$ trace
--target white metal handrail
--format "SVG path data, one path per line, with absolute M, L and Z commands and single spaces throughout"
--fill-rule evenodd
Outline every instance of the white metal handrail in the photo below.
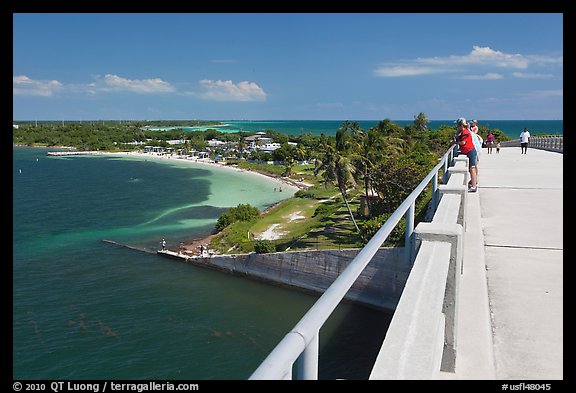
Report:
M 454 156 L 455 147 L 451 147 L 442 157 L 439 162 L 418 185 L 389 218 L 338 277 L 287 335 L 280 342 L 249 378 L 250 380 L 292 379 L 292 369 L 294 362 L 298 361 L 297 379 L 318 379 L 319 331 L 326 321 L 379 249 L 402 218 L 406 215 L 406 224 L 405 261 L 409 262 L 411 257 L 411 241 L 414 228 L 414 214 L 416 198 L 420 195 L 431 181 L 433 194 L 432 203 L 435 208 L 437 204 L 438 172 L 442 168 L 445 175 Z

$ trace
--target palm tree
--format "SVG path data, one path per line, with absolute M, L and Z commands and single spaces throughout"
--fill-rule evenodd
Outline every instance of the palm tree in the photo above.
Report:
M 428 120 L 427 115 L 422 112 L 421 112 L 417 115 L 418 116 L 414 115 L 414 125 L 418 131 L 426 131 L 428 128 L 427 124 L 431 122 Z
M 282 176 L 287 177 L 288 177 L 292 176 L 294 171 L 293 171 L 295 164 L 296 166 L 296 161 L 294 157 L 288 156 L 290 157 L 287 157 L 283 160 L 284 164 L 284 172 Z
M 316 165 L 314 173 L 316 175 L 322 171 L 322 174 L 325 184 L 336 181 L 351 218 L 356 230 L 359 232 L 359 228 L 356 222 L 347 199 L 347 188 L 356 186 L 356 182 L 354 177 L 355 169 L 349 158 L 343 155 L 333 146 L 328 144 L 321 145 L 322 153 L 320 159 L 316 161 Z
M 348 157 L 339 155 L 336 164 L 336 178 L 338 186 L 343 198 L 353 223 L 357 232 L 361 232 L 356 222 L 346 197 L 347 193 L 347 186 L 355 187 L 356 183 L 354 175 L 355 173 L 355 169 Z
M 307 147 L 302 145 L 303 144 L 298 144 L 296 148 L 295 153 L 296 156 L 299 161 L 303 161 L 307 160 L 309 156 L 309 152 Z
M 349 141 L 348 156 L 355 168 L 355 172 L 356 180 L 364 180 L 364 187 L 369 217 L 371 214 L 372 208 L 372 204 L 369 198 L 370 191 L 374 191 L 372 185 L 374 176 L 373 172 L 378 163 L 387 157 L 395 157 L 402 154 L 405 148 L 405 141 L 401 138 L 394 136 L 384 134 L 378 127 L 374 127 L 366 132 L 360 128 L 356 121 L 349 128 Z
M 237 149 L 239 154 L 243 153 L 246 148 L 247 145 L 246 144 L 245 137 L 242 135 L 240 135 L 237 146 Z

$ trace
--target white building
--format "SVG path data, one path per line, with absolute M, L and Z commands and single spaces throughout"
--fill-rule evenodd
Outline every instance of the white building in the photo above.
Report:
M 219 147 L 227 144 L 227 142 L 222 141 L 215 139 L 214 139 L 207 141 L 208 145 L 208 146 L 213 147 Z
M 259 149 L 266 152 L 271 152 L 281 147 L 282 146 L 278 143 L 267 143 L 256 147 Z
M 256 134 L 249 136 L 245 138 L 245 142 L 248 143 L 248 149 L 250 150 L 254 150 L 257 148 L 263 149 L 262 146 L 268 144 L 272 144 L 273 139 L 269 137 L 264 136 L 265 134 L 264 132 L 260 132 Z

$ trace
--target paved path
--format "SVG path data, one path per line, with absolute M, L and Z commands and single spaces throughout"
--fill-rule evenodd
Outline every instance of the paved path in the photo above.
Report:
M 458 339 L 459 350 L 455 377 L 459 379 L 511 379 L 528 380 L 563 379 L 563 154 L 529 148 L 526 155 L 520 154 L 520 148 L 502 148 L 499 154 L 487 154 L 485 148 L 479 162 L 479 192 L 469 194 L 468 221 L 465 236 L 464 272 L 462 276 L 459 312 Z

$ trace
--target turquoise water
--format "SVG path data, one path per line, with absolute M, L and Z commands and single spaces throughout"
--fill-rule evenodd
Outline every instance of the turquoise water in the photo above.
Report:
M 217 127 L 184 127 L 183 129 L 190 131 L 198 130 L 203 131 L 207 129 L 213 128 L 223 132 L 236 132 L 240 131 L 255 132 L 270 130 L 275 130 L 288 135 L 298 135 L 304 132 L 309 132 L 315 135 L 319 135 L 323 133 L 327 135 L 335 135 L 338 129 L 342 124 L 344 120 L 294 120 L 252 121 L 221 120 L 222 125 Z M 487 120 L 479 119 L 479 124 L 494 129 L 499 129 L 511 138 L 516 138 L 526 126 L 533 135 L 538 133 L 555 134 L 563 134 L 563 120 Z M 442 125 L 454 126 L 453 120 L 434 120 L 429 124 L 429 128 L 436 129 Z M 361 120 L 359 122 L 362 128 L 366 130 L 379 123 L 375 120 Z M 393 120 L 402 127 L 408 124 L 413 124 L 413 120 Z M 166 127 L 162 129 L 167 129 L 171 127 Z
M 43 148 L 13 148 L 13 379 L 246 379 L 315 301 L 314 296 L 236 277 L 104 243 L 102 238 L 154 250 L 163 236 L 171 246 L 209 233 L 223 209 L 241 203 L 250 203 L 263 208 L 290 194 L 274 192 L 270 179 L 204 166 L 191 166 L 186 163 L 147 161 L 108 157 L 47 157 Z M 340 306 L 321 333 L 320 378 L 366 378 L 390 319 L 389 315 L 348 304 Z

